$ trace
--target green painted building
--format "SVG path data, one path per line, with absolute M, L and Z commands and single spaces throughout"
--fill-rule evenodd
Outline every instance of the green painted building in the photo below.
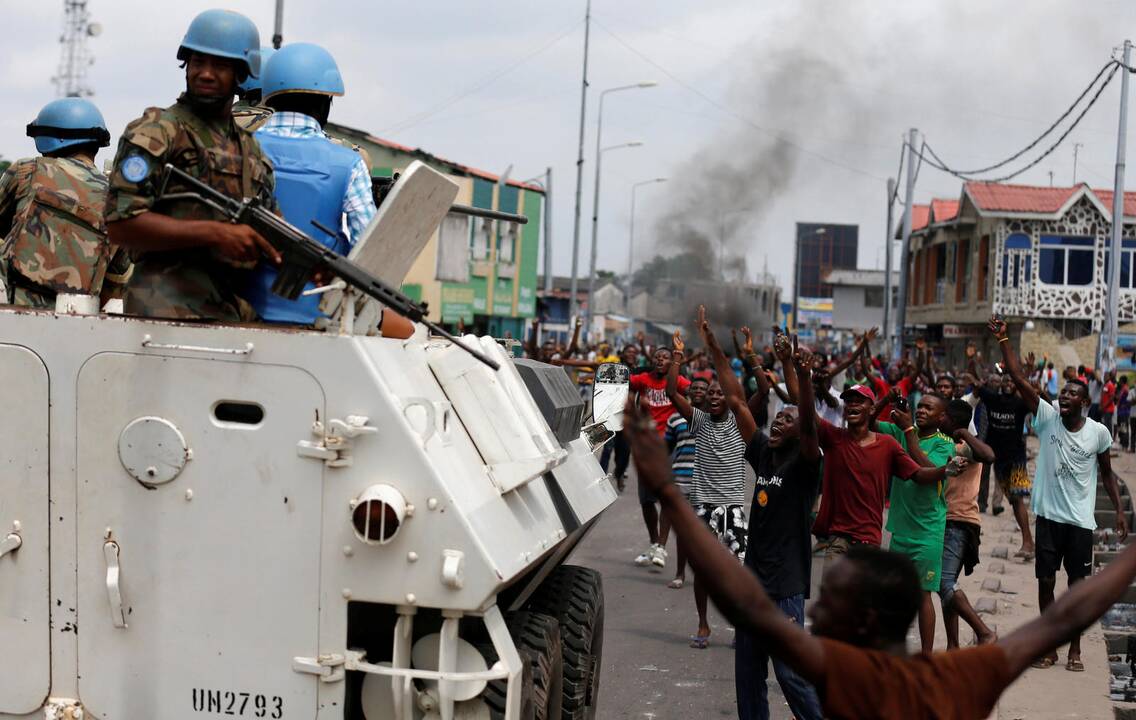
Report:
M 510 180 L 502 184 L 498 176 L 373 136 L 358 130 L 330 123 L 325 127 L 328 133 L 358 146 L 368 154 L 374 177 L 389 177 L 418 160 L 449 176 L 461 186 L 456 202 L 477 207 L 519 214 L 529 218 L 524 225 L 453 214 L 447 217 L 407 274 L 402 289 L 410 297 L 428 302 L 430 318 L 454 329 L 461 322 L 466 329 L 501 337 L 523 338 L 526 325 L 535 314 L 541 219 L 545 198 L 542 187 Z

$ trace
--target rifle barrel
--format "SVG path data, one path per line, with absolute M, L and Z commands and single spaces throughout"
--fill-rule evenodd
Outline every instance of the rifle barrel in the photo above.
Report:
M 523 225 L 528 223 L 528 217 L 523 215 L 494 210 L 480 208 L 459 204 L 455 204 L 451 206 L 450 211 L 459 214 L 497 220 L 512 222 Z

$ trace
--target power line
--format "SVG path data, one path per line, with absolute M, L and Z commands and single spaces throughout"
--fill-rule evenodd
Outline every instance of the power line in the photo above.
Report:
M 410 117 L 379 130 L 379 134 L 404 131 L 465 98 L 483 89 L 549 49 L 575 31 L 584 21 L 576 20 L 567 29 L 553 37 L 549 41 L 523 56 L 511 64 L 496 71 L 467 89 L 456 94 Z
M 884 178 L 807 148 L 777 134 L 771 130 L 760 125 L 723 104 L 683 80 L 627 42 L 593 17 L 592 21 L 617 42 L 668 77 L 682 87 L 723 112 L 779 142 L 800 152 L 847 171 L 883 182 L 887 182 Z
M 1088 103 L 1075 118 L 1070 126 L 1039 156 L 1015 172 L 997 178 L 982 180 L 993 183 L 1004 182 L 1020 175 L 1036 166 L 1060 146 L 1095 104 L 1111 81 L 1120 67 L 1120 63 L 1113 61 L 1102 68 L 1102 72 L 1111 66 L 1111 71 L 1100 85 Z M 911 152 L 916 152 L 921 162 L 925 159 L 930 166 L 965 181 L 980 180 L 973 176 L 976 172 L 956 170 L 950 167 L 938 156 L 930 145 L 924 141 L 920 150 L 910 148 Z M 1092 81 L 1096 83 L 1100 75 Z M 1003 164 L 992 167 L 999 167 Z
M 1092 80 L 1065 111 L 1043 132 L 1023 149 L 1000 162 L 981 168 L 970 170 L 957 170 L 958 173 L 966 175 L 976 175 L 986 173 L 1003 167 L 1018 159 L 1037 146 L 1071 115 L 1085 97 L 1090 93 L 1107 71 L 1111 68 L 1112 72 L 1103 85 L 1107 85 L 1116 71 L 1119 63 L 1113 59 L 1104 64 Z

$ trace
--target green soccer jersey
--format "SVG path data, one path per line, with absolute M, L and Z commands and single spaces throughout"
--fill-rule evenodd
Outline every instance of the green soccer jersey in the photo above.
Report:
M 893 478 L 890 496 L 890 508 L 886 529 L 893 534 L 911 541 L 942 544 L 946 519 L 945 481 L 932 485 L 924 485 L 911 480 Z M 937 431 L 934 435 L 920 438 L 920 447 L 934 465 L 938 467 L 946 465 L 954 454 L 955 443 L 951 438 Z M 880 421 L 878 431 L 896 439 L 906 451 L 907 446 L 903 431 L 895 424 Z

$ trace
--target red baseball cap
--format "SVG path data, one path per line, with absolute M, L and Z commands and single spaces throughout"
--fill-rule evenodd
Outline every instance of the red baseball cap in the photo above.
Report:
M 877 399 L 875 394 L 871 388 L 862 384 L 857 384 L 847 389 L 841 393 L 840 398 L 843 400 L 847 400 L 850 394 L 855 394 L 866 398 L 874 404 Z

